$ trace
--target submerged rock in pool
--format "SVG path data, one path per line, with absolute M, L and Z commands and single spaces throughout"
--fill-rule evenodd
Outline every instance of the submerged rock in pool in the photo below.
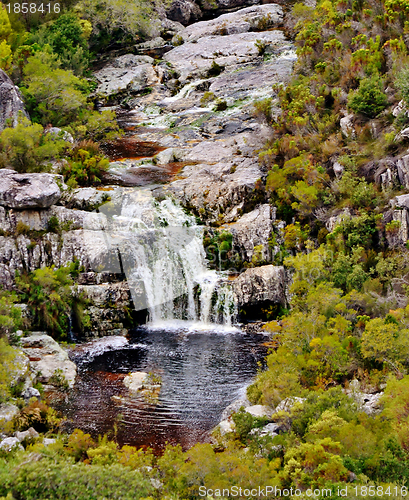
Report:
M 142 396 L 146 403 L 157 405 L 161 386 L 161 380 L 159 376 L 152 373 L 140 372 L 134 372 L 124 378 L 124 385 L 128 388 L 129 392 L 132 397 Z
M 138 393 L 144 386 L 144 382 L 147 382 L 148 377 L 148 373 L 144 372 L 134 372 L 125 377 L 123 382 L 126 387 L 128 388 L 130 393 Z

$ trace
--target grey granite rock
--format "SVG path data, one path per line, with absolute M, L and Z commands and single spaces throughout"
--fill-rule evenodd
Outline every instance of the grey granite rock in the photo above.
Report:
M 21 340 L 23 352 L 27 355 L 30 361 L 30 368 L 35 373 L 40 373 L 38 380 L 43 383 L 50 383 L 50 380 L 58 369 L 65 378 L 70 389 L 74 386 L 77 371 L 76 366 L 69 358 L 67 352 L 61 348 L 57 342 L 49 336 L 41 332 L 33 333 L 28 337 L 23 337 Z
M 6 125 L 6 121 L 11 121 L 12 127 L 17 125 L 19 116 L 29 117 L 24 105 L 22 96 L 18 88 L 3 70 L 0 70 L 0 131 L 4 129 Z
M 206 36 L 223 36 L 248 32 L 253 31 L 260 31 L 259 27 L 263 26 L 263 30 L 279 26 L 283 21 L 283 12 L 282 7 L 276 4 L 268 4 L 264 5 L 258 5 L 242 9 L 236 12 L 224 14 L 212 20 L 197 22 L 187 27 L 177 34 L 182 38 L 184 42 L 195 42 Z
M 284 267 L 280 266 L 267 265 L 248 269 L 233 281 L 233 290 L 239 306 L 244 306 L 260 304 L 267 301 L 278 304 L 286 304 L 286 299 L 285 290 L 286 280 Z
M 19 440 L 15 437 L 10 437 L 3 439 L 0 443 L 0 449 L 1 449 L 8 452 L 12 451 L 13 449 L 24 450 L 23 446 L 21 445 Z
M 0 169 L 0 204 L 4 207 L 20 209 L 46 208 L 58 202 L 61 197 L 61 191 L 58 184 L 63 185 L 63 176 L 44 173 L 34 173 L 20 174 L 12 170 L 6 169 Z
M 262 245 L 262 259 L 268 262 L 271 258 L 271 251 L 269 247 L 269 239 L 271 238 L 273 227 L 273 223 L 275 220 L 275 209 L 269 204 L 263 204 L 251 212 L 244 215 L 236 222 L 222 227 L 232 233 L 233 237 L 233 245 L 234 251 L 238 251 L 243 260 L 250 262 L 254 253 L 254 247 Z

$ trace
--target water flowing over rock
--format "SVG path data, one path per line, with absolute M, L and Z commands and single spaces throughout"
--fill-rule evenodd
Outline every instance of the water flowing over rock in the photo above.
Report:
M 222 322 L 231 320 L 229 297 L 229 285 L 221 283 L 217 272 L 207 271 L 203 246 L 203 227 L 197 226 L 194 218 L 185 214 L 179 205 L 167 199 L 157 203 L 148 190 L 128 190 L 119 205 L 113 210 L 112 206 L 103 206 L 99 209 L 106 218 L 105 236 L 107 247 L 110 251 L 105 260 L 98 261 L 98 267 L 110 272 L 125 274 L 133 301 L 133 308 L 137 311 L 148 310 L 151 323 L 176 319 L 199 320 L 205 321 L 212 316 L 211 303 L 214 294 L 223 298 L 224 304 L 215 303 L 218 309 L 228 308 L 222 315 Z M 92 287 L 82 287 L 87 294 L 91 292 Z M 95 288 L 99 295 L 102 290 Z M 201 290 L 197 293 L 196 286 Z
M 18 88 L 3 70 L 0 70 L 0 132 L 4 129 L 8 120 L 11 121 L 12 126 L 15 127 L 18 123 L 19 115 L 29 118 L 23 102 L 22 96 Z
M 48 174 L 19 174 L 13 170 L 5 169 L 0 169 L 0 204 L 4 207 L 20 209 L 45 208 L 49 207 L 59 201 L 61 197 L 61 191 L 59 185 L 63 185 L 63 177 L 58 175 Z
M 137 323 L 144 323 L 148 317 L 151 324 L 174 320 L 234 325 L 239 304 L 281 303 L 277 283 L 265 279 L 277 288 L 273 291 L 260 291 L 264 271 L 250 271 L 260 274 L 260 284 L 246 295 L 238 289 L 247 278 L 239 277 L 236 285 L 222 273 L 208 270 L 203 244 L 203 226 L 198 223 L 227 227 L 234 234 L 233 249 L 246 262 L 251 262 L 256 246 L 266 262 L 271 261 L 269 245 L 275 214 L 268 204 L 262 183 L 267 171 L 258 161 L 256 151 L 272 135 L 268 126 L 254 114 L 254 101 L 267 98 L 271 100 L 273 116 L 279 113 L 272 84 L 286 81 L 290 76 L 296 56 L 291 43 L 279 29 L 283 20 L 283 8 L 273 4 L 253 6 L 184 28 L 176 23 L 162 23 L 164 31 L 177 32 L 183 44 L 170 50 L 158 64 L 147 53 L 165 44 L 169 50 L 169 34 L 134 48 L 138 55 L 128 54 L 115 58 L 95 74 L 100 84 L 96 93 L 111 103 L 121 103 L 129 111 L 119 119 L 135 143 L 155 146 L 124 157 L 116 155 L 104 180 L 104 184 L 117 183 L 121 186 L 67 190 L 58 177 L 47 174 L 12 174 L 41 184 L 41 194 L 27 193 L 27 184 L 22 183 L 0 206 L 0 283 L 7 288 L 13 289 L 15 271 L 31 271 L 44 266 L 61 267 L 76 259 L 84 270 L 78 278 L 78 290 L 92 299 L 87 311 L 91 319 L 90 335 L 124 335 L 130 313 L 137 313 Z M 220 1 L 216 10 L 235 8 L 255 2 Z M 47 198 L 46 175 L 50 184 L 54 181 L 59 191 Z M 59 222 L 58 230 L 50 229 L 50 222 Z M 33 231 L 43 233 L 33 238 Z M 187 216 L 182 207 L 191 213 Z

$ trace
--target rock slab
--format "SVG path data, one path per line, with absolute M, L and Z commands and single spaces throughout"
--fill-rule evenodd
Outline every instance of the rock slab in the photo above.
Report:
M 63 176 L 44 173 L 31 173 L 21 174 L 9 169 L 0 169 L 0 205 L 4 207 L 19 209 L 26 209 L 47 208 L 59 201 L 61 197 L 61 191 L 58 183 L 63 184 Z
M 237 278 L 233 283 L 233 290 L 239 306 L 243 306 L 260 304 L 264 302 L 268 302 L 286 304 L 285 286 L 286 280 L 284 267 L 279 266 L 268 265 L 255 268 L 248 269 Z

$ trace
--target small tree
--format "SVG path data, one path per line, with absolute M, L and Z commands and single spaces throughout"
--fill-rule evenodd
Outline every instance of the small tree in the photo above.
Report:
M 70 275 L 70 266 L 60 268 L 56 270 L 46 267 L 36 270 L 28 275 L 16 276 L 16 282 L 29 306 L 34 316 L 37 327 L 44 328 L 56 337 L 65 338 L 68 330 L 68 316 L 71 310 L 72 300 L 71 286 L 73 281 Z
M 363 79 L 361 81 L 358 89 L 350 93 L 348 97 L 348 105 L 350 109 L 356 113 L 360 113 L 371 118 L 375 117 L 387 107 L 388 101 L 383 89 L 384 85 L 382 79 L 377 75 L 373 75 L 372 77 Z
M 57 156 L 67 146 L 66 142 L 49 134 L 44 134 L 43 127 L 38 124 L 31 124 L 27 118 L 21 117 L 18 125 L 14 128 L 6 128 L 0 135 L 0 167 L 10 167 L 19 172 L 37 172 L 47 170 L 47 163 Z

